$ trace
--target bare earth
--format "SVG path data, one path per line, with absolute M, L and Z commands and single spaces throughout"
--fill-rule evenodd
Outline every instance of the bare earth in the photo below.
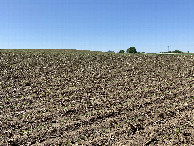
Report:
M 194 145 L 194 110 L 194 55 L 132 55 L 68 50 L 0 50 L 0 145 Z

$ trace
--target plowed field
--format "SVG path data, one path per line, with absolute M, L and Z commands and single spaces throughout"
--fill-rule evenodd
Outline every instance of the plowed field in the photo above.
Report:
M 67 50 L 0 50 L 0 145 L 194 145 L 194 112 L 194 55 L 133 55 Z

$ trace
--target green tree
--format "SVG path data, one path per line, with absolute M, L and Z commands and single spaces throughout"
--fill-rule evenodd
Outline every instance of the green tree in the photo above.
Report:
M 176 50 L 171 52 L 175 53 L 183 53 L 183 52 L 179 50 Z
M 120 50 L 119 53 L 125 53 L 125 51 L 124 50 Z
M 135 47 L 131 47 L 129 48 L 128 48 L 126 52 L 129 53 L 137 53 L 137 51 Z

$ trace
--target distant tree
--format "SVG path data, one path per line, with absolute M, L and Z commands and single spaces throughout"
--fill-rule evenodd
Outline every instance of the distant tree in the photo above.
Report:
M 129 53 L 137 53 L 137 51 L 135 47 L 131 47 L 129 48 L 128 48 L 126 52 Z
M 124 50 L 120 50 L 119 53 L 125 53 L 125 51 Z
M 176 51 L 172 51 L 172 53 L 183 53 L 183 52 L 179 50 L 174 50 Z
M 110 50 L 107 52 L 111 52 L 113 53 L 115 52 Z

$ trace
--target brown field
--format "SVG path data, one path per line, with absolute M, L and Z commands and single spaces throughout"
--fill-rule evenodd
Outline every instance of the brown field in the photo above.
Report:
M 132 55 L 84 51 L 68 50 L 0 50 L 0 145 L 139 145 L 194 145 L 194 110 L 194 55 Z

